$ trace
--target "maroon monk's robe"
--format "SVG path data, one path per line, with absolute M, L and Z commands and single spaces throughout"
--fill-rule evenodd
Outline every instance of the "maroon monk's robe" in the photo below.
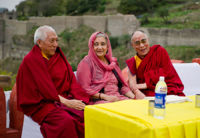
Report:
M 76 81 L 76 79 L 71 67 L 67 61 L 65 57 L 60 48 L 57 48 L 55 55 L 50 58 L 50 60 L 44 59 L 39 48 L 36 44 L 31 51 L 25 56 L 19 68 L 16 80 L 17 88 L 17 96 L 18 108 L 35 121 L 41 125 L 41 130 L 44 137 L 48 137 L 63 136 L 71 138 L 74 138 L 78 136 L 77 132 L 83 133 L 80 137 L 84 137 L 83 111 L 79 111 L 74 109 L 68 108 L 60 103 L 58 95 L 60 95 L 68 99 L 76 99 L 81 100 L 86 103 L 90 102 L 89 101 L 89 97 Z M 70 134 L 66 135 L 66 132 L 71 132 Z
M 141 90 L 146 96 L 154 96 L 155 94 L 154 90 L 156 85 L 159 80 L 160 75 L 165 77 L 165 82 L 167 83 L 168 89 L 168 95 L 175 95 L 184 96 L 184 95 L 183 91 L 184 87 L 177 73 L 172 64 L 167 52 L 164 48 L 159 45 L 155 45 L 151 47 L 149 52 L 142 60 L 137 70 L 136 67 L 136 62 L 134 57 L 131 58 L 125 61 L 132 75 L 136 75 L 137 81 L 137 83 L 146 83 L 147 85 L 147 89 Z

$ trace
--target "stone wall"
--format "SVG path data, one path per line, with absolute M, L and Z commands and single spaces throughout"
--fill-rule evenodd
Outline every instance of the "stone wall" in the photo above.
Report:
M 23 59 L 24 56 L 28 54 L 28 53 L 31 49 L 27 47 L 23 47 L 19 46 L 19 47 L 12 48 L 9 53 L 9 57 L 13 59 Z
M 149 35 L 151 44 L 160 44 L 164 46 L 172 45 L 177 46 L 193 46 L 200 45 L 200 29 L 181 29 L 183 30 L 177 29 L 170 29 L 152 28 L 147 28 L 146 30 Z
M 5 30 L 4 26 L 5 28 L 5 21 L 2 19 L 0 19 L 0 42 L 1 44 L 4 40 Z
M 107 31 L 107 20 L 108 20 L 107 16 L 83 16 L 83 23 L 84 25 L 89 26 L 93 28 L 98 31 L 105 32 Z
M 0 59 L 4 57 L 4 53 L 1 51 L 4 51 L 5 35 L 5 21 L 2 19 L 0 19 Z
M 121 16 L 123 15 L 119 16 L 121 15 L 117 16 L 108 16 L 108 23 L 107 28 L 109 33 L 110 31 L 112 37 L 113 36 L 120 36 L 124 34 L 129 34 L 129 35 L 133 33 L 140 25 L 135 16 L 131 15 Z
M 9 57 L 11 56 L 9 55 L 15 54 L 17 53 L 11 53 L 12 49 L 14 48 L 13 43 L 13 39 L 12 39 L 14 35 L 26 35 L 32 28 L 35 24 L 31 22 L 27 21 L 10 20 L 5 20 L 5 32 L 4 45 L 3 43 L 4 49 L 1 51 L 5 51 L 3 52 L 4 54 L 4 58 Z
M 46 24 L 51 26 L 55 29 L 58 34 L 62 32 L 65 29 L 71 29 L 69 30 L 77 29 L 81 25 L 85 25 L 91 27 L 97 31 L 109 32 L 111 36 L 120 36 L 126 34 L 132 34 L 135 30 L 139 28 L 140 24 L 134 15 L 109 15 L 107 16 L 64 16 L 42 17 L 32 17 L 27 21 L 22 21 L 2 19 L 0 21 L 0 60 L 2 57 L 2 46 L 4 46 L 4 58 L 13 55 L 18 55 L 18 57 L 25 54 L 21 54 L 13 53 L 13 48 L 14 48 L 12 41 L 12 37 L 15 35 L 26 35 L 28 31 L 30 31 L 34 25 L 40 26 Z M 175 29 L 171 29 L 149 28 L 143 28 L 147 33 L 150 36 L 151 44 L 160 44 L 164 46 L 171 45 L 179 46 L 180 45 L 191 46 L 200 44 L 200 30 L 194 29 L 185 29 L 181 30 Z
M 32 17 L 29 19 L 29 23 L 30 22 L 37 24 L 38 26 L 46 24 L 52 26 L 56 31 L 58 33 L 62 32 L 65 29 L 76 29 L 81 25 L 85 25 L 93 28 L 97 31 L 110 32 L 111 36 L 119 36 L 125 34 L 131 34 L 134 30 L 140 26 L 139 22 L 134 15 L 110 15 L 108 16 L 63 16 L 43 17 Z
M 140 26 L 139 22 L 134 15 L 112 15 L 108 16 L 63 16 L 43 17 L 32 17 L 27 21 L 10 20 L 6 19 L 2 20 L 5 22 L 5 32 L 3 32 L 3 33 L 5 37 L 3 38 L 5 43 L 4 45 L 4 49 L 5 57 L 7 57 L 13 54 L 10 54 L 10 53 L 14 47 L 13 44 L 12 39 L 14 35 L 26 35 L 28 31 L 30 31 L 34 25 L 40 26 L 43 25 L 49 25 L 53 27 L 56 31 L 59 34 L 66 29 L 70 29 L 71 30 L 76 29 L 81 25 L 85 25 L 91 27 L 97 31 L 108 32 L 106 31 L 110 32 L 111 37 L 112 36 L 120 36 L 124 34 L 131 34 L 134 30 Z M 2 47 L 2 43 L 0 41 L 0 48 Z M 0 30 L 1 28 L 2 24 L 0 22 Z M 17 53 L 13 53 L 14 56 Z M 2 56 L 0 54 L 0 60 Z M 1 29 L 0 32 L 2 33 Z
M 30 31 L 35 24 L 35 23 L 27 21 L 10 20 L 5 20 L 5 43 L 8 44 L 12 43 L 12 37 L 15 35 L 25 35 L 29 32 L 27 31 Z

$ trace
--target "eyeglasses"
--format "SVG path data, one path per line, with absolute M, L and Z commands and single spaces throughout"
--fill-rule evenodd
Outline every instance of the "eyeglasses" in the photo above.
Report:
M 148 39 L 143 39 L 140 41 L 136 41 L 133 43 L 137 46 L 140 46 L 142 44 L 146 44 L 147 40 Z

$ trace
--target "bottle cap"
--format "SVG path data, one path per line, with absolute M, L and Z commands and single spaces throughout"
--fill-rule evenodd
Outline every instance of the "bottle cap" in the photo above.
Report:
M 160 76 L 159 81 L 164 81 L 165 77 L 164 76 Z

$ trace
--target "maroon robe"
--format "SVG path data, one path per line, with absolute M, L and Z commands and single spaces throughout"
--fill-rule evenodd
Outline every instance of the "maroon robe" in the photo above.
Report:
M 160 76 L 164 76 L 165 78 L 165 82 L 167 83 L 168 89 L 168 95 L 175 95 L 184 96 L 184 95 L 183 91 L 184 87 L 177 73 L 172 64 L 167 52 L 164 48 L 159 45 L 155 45 L 151 47 L 149 52 L 142 60 L 137 70 L 136 67 L 136 62 L 134 57 L 131 58 L 125 61 L 132 75 L 136 75 L 137 81 L 137 83 L 146 83 L 147 85 L 147 89 L 140 90 L 147 96 L 154 96 L 155 94 L 154 90 L 155 90 L 156 83 L 158 82 Z
M 50 60 L 44 59 L 39 48 L 36 44 L 31 51 L 25 56 L 19 68 L 16 80 L 17 88 L 17 98 L 18 106 L 19 110 L 23 111 L 26 115 L 31 116 L 32 119 L 41 125 L 41 130 L 44 137 L 52 137 L 49 135 L 43 133 L 47 133 L 48 127 L 43 127 L 43 124 L 50 124 L 51 126 L 51 121 L 52 115 L 57 117 L 65 114 L 66 117 L 71 119 L 65 121 L 67 122 L 72 119 L 75 124 L 74 129 L 72 124 L 65 124 L 65 128 L 67 127 L 69 130 L 69 132 L 79 128 L 80 127 L 76 124 L 81 120 L 83 125 L 83 111 L 80 111 L 73 109 L 65 107 L 64 105 L 60 103 L 58 95 L 60 95 L 68 99 L 76 99 L 81 100 L 86 103 L 90 102 L 89 101 L 89 97 L 76 81 L 75 76 L 70 65 L 67 61 L 65 57 L 60 48 L 57 48 L 55 55 L 50 58 Z M 56 121 L 57 125 L 57 129 L 62 126 L 58 123 L 65 123 L 64 119 L 60 117 L 60 121 L 58 120 Z M 59 133 L 59 131 L 53 132 L 49 131 L 53 134 Z M 64 136 L 66 135 L 57 134 L 60 136 Z M 50 122 L 45 121 L 49 119 Z M 81 117 L 82 119 L 77 119 Z

